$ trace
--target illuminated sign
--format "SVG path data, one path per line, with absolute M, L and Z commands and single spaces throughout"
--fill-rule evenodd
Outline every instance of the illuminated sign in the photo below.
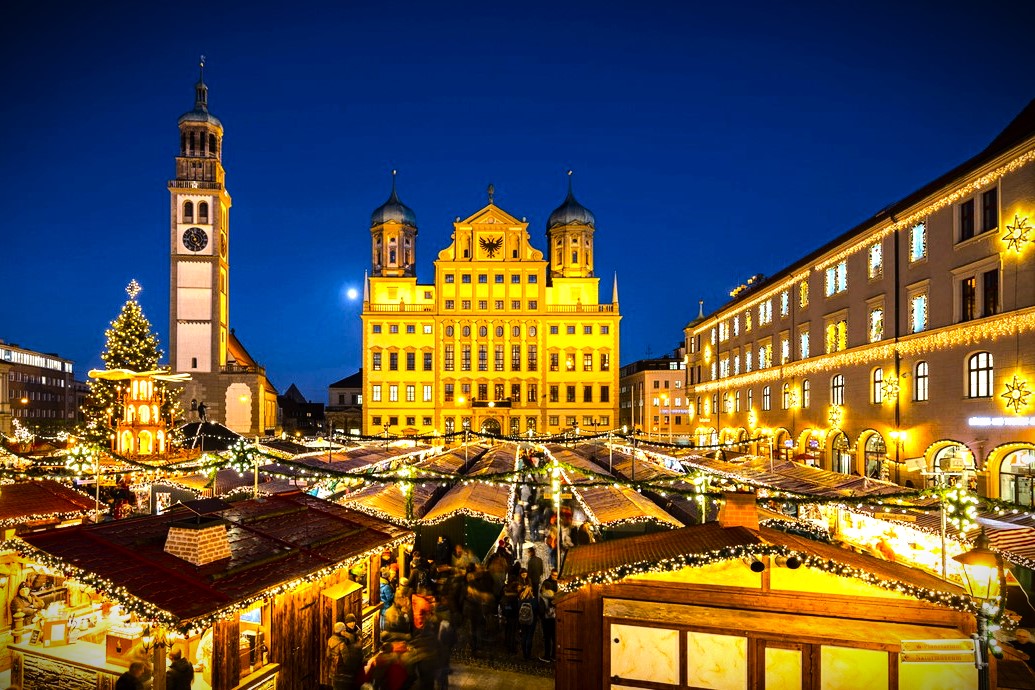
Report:
M 1035 427 L 1035 417 L 970 417 L 968 420 L 968 425 L 974 427 Z

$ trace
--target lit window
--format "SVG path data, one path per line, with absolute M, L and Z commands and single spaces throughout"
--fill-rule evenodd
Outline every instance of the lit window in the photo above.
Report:
M 993 382 L 993 361 L 992 354 L 988 352 L 978 352 L 968 358 L 968 390 L 967 394 L 969 398 L 988 398 L 992 396 Z
M 758 317 L 759 325 L 762 326 L 769 324 L 772 320 L 772 300 L 766 300 L 758 305 Z
M 803 309 L 807 307 L 809 303 L 809 284 L 807 280 L 803 280 L 799 285 L 799 306 Z
M 801 405 L 803 409 L 807 409 L 810 407 L 811 389 L 810 381 L 806 379 L 802 381 L 802 385 L 801 389 L 802 393 L 802 398 Z
M 926 330 L 928 318 L 928 297 L 926 292 L 911 295 L 910 302 L 910 333 L 918 333 Z
M 382 386 L 379 384 L 372 386 L 372 401 L 376 402 L 380 402 L 382 399 Z
M 844 375 L 838 374 L 831 378 L 831 395 L 830 400 L 832 405 L 844 406 L 844 390 L 845 386 Z
M 869 342 L 874 343 L 883 339 L 883 329 L 884 325 L 883 316 L 883 307 L 876 307 L 870 309 L 869 318 Z
M 837 264 L 831 266 L 826 269 L 825 293 L 828 297 L 847 290 L 847 262 L 843 260 Z
M 915 225 L 910 231 L 909 242 L 910 240 L 910 261 L 913 262 L 926 258 L 927 247 L 926 224 L 924 221 Z
M 786 290 L 780 293 L 780 313 L 781 317 L 787 317 L 789 314 L 789 304 L 790 300 L 789 296 L 789 292 Z
M 810 336 L 808 328 L 806 327 L 799 332 L 799 357 L 802 359 L 807 359 L 810 355 Z
M 771 392 L 769 386 L 765 386 L 762 390 L 762 411 L 769 411 L 771 408 Z
M 826 353 L 829 354 L 835 352 L 842 351 L 847 348 L 847 323 L 846 319 L 841 319 L 827 324 L 826 329 Z
M 790 339 L 786 336 L 781 336 L 781 363 L 785 363 L 789 362 L 791 357 L 790 346 Z
M 925 361 L 921 361 L 916 364 L 914 378 L 915 383 L 914 394 L 914 400 L 919 402 L 929 400 L 929 364 Z
M 882 277 L 883 267 L 882 246 L 880 241 L 869 247 L 868 254 L 868 278 L 875 279 Z
M 884 401 L 883 374 L 883 370 L 881 368 L 877 368 L 872 372 L 871 381 L 871 399 L 874 404 L 882 404 Z

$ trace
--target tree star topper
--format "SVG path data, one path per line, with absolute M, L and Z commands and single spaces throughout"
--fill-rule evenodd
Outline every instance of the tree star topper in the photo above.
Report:
M 1030 241 L 1028 235 L 1034 228 L 1028 224 L 1028 217 L 1022 218 L 1016 215 L 1012 225 L 1007 225 L 1007 230 L 1003 235 L 1002 240 L 1007 243 L 1007 248 L 1015 251 L 1019 253 L 1022 251 L 1024 243 Z
M 1028 386 L 1028 382 L 1014 374 L 1012 382 L 1005 382 L 1006 392 L 999 396 L 1006 400 L 1006 406 L 1013 409 L 1014 414 L 1020 413 L 1021 409 L 1028 405 L 1028 398 L 1032 393 Z
M 127 293 L 131 299 L 135 300 L 138 295 L 142 290 L 141 285 L 133 278 L 126 288 Z

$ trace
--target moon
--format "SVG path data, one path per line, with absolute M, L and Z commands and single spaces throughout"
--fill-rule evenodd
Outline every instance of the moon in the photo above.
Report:
M 358 297 L 358 293 L 357 289 L 353 288 L 349 288 L 346 293 L 346 295 L 349 300 L 354 300 Z

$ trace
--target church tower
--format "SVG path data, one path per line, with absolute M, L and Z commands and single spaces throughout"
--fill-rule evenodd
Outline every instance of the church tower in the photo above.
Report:
M 204 57 L 200 77 L 195 86 L 195 107 L 179 117 L 179 152 L 176 158 L 176 177 L 168 183 L 170 195 L 171 288 L 170 301 L 170 363 L 175 371 L 197 373 L 219 372 L 227 363 L 228 337 L 228 217 L 231 199 L 225 187 L 225 172 L 221 163 L 223 128 L 220 120 L 208 111 L 208 89 L 204 81 Z
M 399 200 L 396 189 L 396 171 L 392 170 L 392 190 L 389 199 L 374 211 L 371 218 L 372 252 L 372 277 L 414 277 L 416 273 L 415 263 L 417 227 L 415 213 Z
M 593 263 L 593 238 L 595 227 L 595 219 L 592 213 L 574 198 L 572 186 L 572 171 L 568 171 L 569 183 L 567 196 L 561 206 L 552 212 L 547 221 L 547 237 L 549 250 L 550 276 L 564 278 L 594 278 Z

